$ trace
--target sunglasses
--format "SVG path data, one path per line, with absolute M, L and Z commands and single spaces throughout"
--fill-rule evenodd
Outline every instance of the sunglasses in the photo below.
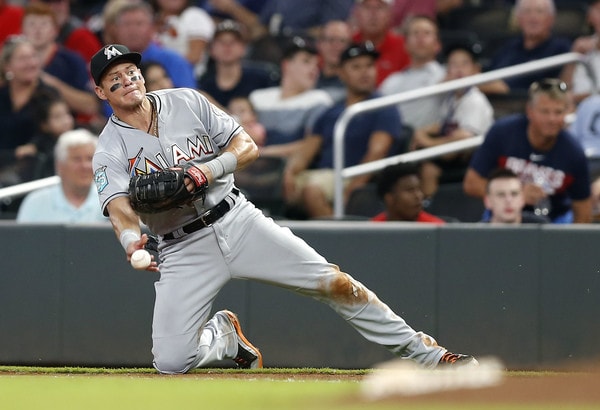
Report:
M 568 89 L 568 87 L 566 83 L 558 79 L 542 79 L 544 80 L 537 81 L 531 84 L 530 89 L 530 93 L 541 91 L 550 91 L 554 90 L 566 93 Z

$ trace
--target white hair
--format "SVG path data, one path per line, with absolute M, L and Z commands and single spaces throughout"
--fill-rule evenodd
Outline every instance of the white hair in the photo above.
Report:
M 547 5 L 549 11 L 553 16 L 556 15 L 556 7 L 554 1 L 555 0 L 544 0 Z M 517 14 L 518 14 L 521 9 L 528 0 L 517 0 L 515 4 L 515 10 Z
M 73 147 L 87 145 L 97 146 L 98 138 L 88 130 L 83 128 L 81 128 L 65 132 L 61 134 L 54 148 L 54 157 L 56 162 L 64 162 L 68 156 L 68 150 Z

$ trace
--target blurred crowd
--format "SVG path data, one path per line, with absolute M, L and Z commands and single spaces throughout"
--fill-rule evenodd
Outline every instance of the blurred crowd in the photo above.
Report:
M 487 136 L 481 148 L 446 155 L 413 164 L 392 166 L 378 172 L 344 180 L 344 202 L 348 216 L 379 221 L 462 222 L 442 202 L 474 198 L 482 205 L 473 218 L 488 223 L 589 223 L 600 218 L 600 107 L 596 81 L 600 76 L 600 0 L 485 0 L 149 0 L 0 0 L 0 188 L 58 174 L 64 182 L 58 189 L 24 199 L 6 199 L 0 203 L 0 216 L 13 217 L 19 212 L 19 221 L 35 221 L 36 212 L 52 220 L 52 215 L 36 211 L 54 200 L 59 222 L 95 221 L 103 219 L 91 205 L 95 199 L 90 157 L 97 138 L 112 111 L 96 97 L 89 71 L 90 57 L 105 44 L 120 43 L 143 55 L 141 70 L 148 92 L 183 86 L 196 89 L 236 118 L 261 149 L 261 159 L 237 177 L 241 190 L 273 217 L 296 219 L 332 218 L 334 214 L 334 127 L 341 114 L 351 105 L 574 51 L 585 56 L 586 65 L 573 63 L 416 99 L 358 114 L 349 122 L 344 141 L 344 166 L 352 166 L 478 136 Z M 454 199 L 443 199 L 441 192 L 449 186 L 460 188 Z M 70 181 L 78 173 L 86 176 Z

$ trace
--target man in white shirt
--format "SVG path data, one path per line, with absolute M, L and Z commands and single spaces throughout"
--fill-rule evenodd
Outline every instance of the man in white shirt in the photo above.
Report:
M 380 86 L 379 91 L 384 95 L 390 95 L 417 89 L 436 84 L 443 80 L 445 73 L 443 66 L 435 59 L 441 49 L 437 24 L 430 18 L 423 16 L 415 16 L 408 21 L 405 35 L 406 47 L 411 59 L 410 66 L 406 69 L 389 75 Z M 398 105 L 403 122 L 416 129 L 435 122 L 438 116 L 440 100 L 436 94 L 432 96 L 403 102 Z

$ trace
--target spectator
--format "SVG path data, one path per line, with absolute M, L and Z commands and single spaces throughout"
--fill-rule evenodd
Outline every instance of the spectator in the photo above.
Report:
M 315 38 L 318 34 L 319 29 L 328 22 L 334 20 L 347 20 L 349 16 L 353 0 L 306 0 L 299 2 L 284 0 L 267 0 L 261 11 L 259 18 L 263 28 L 263 33 L 268 33 L 275 36 L 279 35 L 288 36 L 297 35 L 311 37 Z
M 391 26 L 391 6 L 394 0 L 356 0 L 352 16 L 353 20 L 356 25 L 356 31 L 353 36 L 353 41 L 357 43 L 369 41 L 373 43 L 380 55 L 377 64 L 377 83 L 378 87 L 391 73 L 405 69 L 410 63 L 410 57 L 405 48 L 404 37 L 393 32 Z
M 208 0 L 206 5 L 204 5 L 204 9 L 208 11 L 214 19 L 220 22 L 224 20 L 233 20 L 242 25 L 249 35 L 251 41 L 256 40 L 263 36 L 267 33 L 267 29 L 260 23 L 259 16 L 262 10 L 266 5 L 268 0 Z
M 17 5 L 11 4 L 9 0 L 0 0 L 0 47 L 9 36 L 19 34 L 21 30 L 21 24 L 23 13 L 23 8 Z
M 96 35 L 101 41 L 104 44 L 112 44 L 116 42 L 116 21 L 122 7 L 132 0 L 107 0 L 102 9 L 101 13 L 95 15 L 88 21 L 87 25 Z
M 55 175 L 53 155 L 55 145 L 60 135 L 75 128 L 75 121 L 66 101 L 59 96 L 54 92 L 39 92 L 35 98 L 35 106 L 34 115 L 35 123 L 38 129 L 31 142 L 18 148 L 16 152 L 18 158 L 29 157 L 36 158 L 36 165 L 31 171 L 31 179 L 36 179 Z
M 153 11 L 149 4 L 140 0 L 132 0 L 127 2 L 117 3 L 114 10 L 114 22 L 108 22 L 109 25 L 115 24 L 112 33 L 115 42 L 126 46 L 133 52 L 138 52 L 142 54 L 144 61 L 156 61 L 163 64 L 173 82 L 175 87 L 197 88 L 192 65 L 180 54 L 172 50 L 163 47 L 153 41 L 155 34 Z
M 252 104 L 248 98 L 240 96 L 241 97 L 233 97 L 229 102 L 227 107 L 228 111 L 239 123 L 252 138 L 258 147 L 263 147 L 266 143 L 266 129 L 258 120 L 256 112 Z
M 420 172 L 417 166 L 410 164 L 399 164 L 385 167 L 378 177 L 377 184 L 377 194 L 383 200 L 386 210 L 370 219 L 373 221 L 399 221 L 429 223 L 441 225 L 446 223 L 444 220 L 426 212 L 423 208 L 424 194 L 421 189 Z
M 515 12 L 517 23 L 521 33 L 508 41 L 494 54 L 488 67 L 487 71 L 508 67 L 514 65 L 569 52 L 571 45 L 568 39 L 554 35 L 552 31 L 555 21 L 556 8 L 553 0 L 517 0 L 515 7 Z M 481 85 L 480 89 L 487 94 L 495 93 L 526 92 L 531 84 L 535 81 L 550 77 L 554 78 L 560 76 L 560 68 L 550 68 L 550 69 L 513 77 L 503 80 L 499 80 Z
M 285 174 L 285 193 L 287 201 L 294 206 L 299 204 L 309 218 L 331 217 L 333 213 L 332 207 L 334 184 L 333 161 L 333 143 L 334 125 L 344 110 L 353 104 L 376 97 L 375 91 L 376 71 L 375 64 L 378 54 L 372 44 L 367 43 L 363 45 L 355 44 L 346 49 L 341 56 L 340 77 L 346 86 L 346 98 L 327 110 L 316 122 L 311 134 L 304 138 L 301 145 L 287 163 Z M 386 107 L 378 110 L 367 112 L 354 117 L 348 125 L 345 136 L 344 166 L 351 166 L 384 158 L 388 155 L 399 138 L 401 123 L 397 110 L 393 107 Z M 353 190 L 366 184 L 370 180 L 370 175 L 362 175 L 349 180 L 345 188 L 346 199 Z M 313 164 L 315 169 L 310 169 Z
M 35 2 L 25 8 L 22 31 L 34 46 L 43 66 L 42 78 L 45 83 L 57 89 L 61 95 L 69 105 L 70 109 L 81 116 L 77 118 L 83 122 L 89 122 L 99 114 L 99 104 L 92 91 L 91 80 L 84 59 L 78 54 L 58 44 L 56 40 L 59 28 L 55 14 L 47 4 L 40 2 Z
M 21 204 L 17 216 L 17 222 L 24 223 L 74 223 L 105 222 L 109 221 L 102 214 L 99 204 L 97 192 L 93 180 L 92 158 L 97 144 L 97 138 L 90 132 L 84 129 L 77 129 L 65 133 L 61 135 L 55 147 L 55 161 L 56 173 L 61 179 L 60 184 L 35 191 L 27 195 Z
M 78 53 L 88 64 L 93 55 L 102 45 L 97 36 L 84 25 L 82 21 L 71 13 L 71 0 L 33 0 L 40 1 L 49 5 L 56 17 L 59 29 L 58 35 L 56 41 L 68 49 Z
M 592 204 L 592 217 L 594 223 L 600 223 L 600 177 L 596 177 L 592 182 L 591 186 Z
M 426 148 L 485 134 L 494 121 L 494 112 L 492 106 L 484 94 L 476 87 L 463 88 L 447 94 L 442 101 L 437 122 L 415 130 L 410 147 L 411 150 Z M 471 152 L 455 154 L 448 154 L 432 161 L 423 163 L 422 176 L 423 191 L 428 198 L 433 196 L 437 190 L 438 180 L 444 182 L 462 182 L 470 157 Z M 446 64 L 447 68 L 446 81 L 456 80 L 479 73 L 480 69 L 474 48 L 468 45 L 456 45 L 448 48 Z
M 525 114 L 512 115 L 499 120 L 490 128 L 483 143 L 474 154 L 464 180 L 464 190 L 469 195 L 484 198 L 488 174 L 497 167 L 509 168 L 519 176 L 523 182 L 527 210 L 537 209 L 537 213 L 547 216 L 555 223 L 587 223 L 591 221 L 590 179 L 587 162 L 581 145 L 563 128 L 569 100 L 565 83 L 555 79 L 546 79 L 531 85 Z
M 594 94 L 581 101 L 576 110 L 575 120 L 570 126 L 569 130 L 575 138 L 582 146 L 587 157 L 591 177 L 594 179 L 600 174 L 600 95 Z
M 525 204 L 525 200 L 522 183 L 518 176 L 512 171 L 506 168 L 499 168 L 491 173 L 488 179 L 484 201 L 485 206 L 489 213 L 483 221 L 493 224 L 510 224 L 533 223 L 545 223 L 549 222 L 547 217 L 540 216 L 528 211 L 523 210 Z
M 318 75 L 317 53 L 314 47 L 299 37 L 294 37 L 291 41 L 290 45 L 286 47 L 281 65 L 282 76 L 280 86 L 254 90 L 249 97 L 258 114 L 259 120 L 267 130 L 267 145 L 261 149 L 262 154 L 284 157 L 288 157 L 298 149 L 302 142 L 303 137 L 308 133 L 319 114 L 333 103 L 332 99 L 325 91 L 314 89 Z
M 327 91 L 335 101 L 344 98 L 345 88 L 343 83 L 339 78 L 338 73 L 341 53 L 351 44 L 352 38 L 351 28 L 345 21 L 333 20 L 324 25 L 319 34 L 316 45 L 320 59 L 320 75 L 316 87 Z
M 438 29 L 435 21 L 423 16 L 416 16 L 407 22 L 405 34 L 406 38 L 406 48 L 410 56 L 410 66 L 404 70 L 391 74 L 380 86 L 380 92 L 384 95 L 391 95 L 439 83 L 445 77 L 445 70 L 436 59 L 441 49 Z M 437 94 L 429 97 L 421 98 L 399 104 L 398 108 L 405 123 L 416 129 L 430 124 L 438 120 L 440 99 Z
M 207 61 L 206 50 L 208 45 L 214 34 L 215 26 L 213 21 L 206 11 L 193 5 L 191 0 L 151 0 L 156 13 L 157 36 L 161 45 L 177 52 L 188 60 L 194 68 L 195 77 L 199 78 L 205 70 Z
M 277 85 L 278 75 L 262 66 L 244 60 L 247 50 L 247 46 L 240 25 L 230 20 L 226 20 L 218 24 L 210 48 L 210 53 L 213 63 L 209 70 L 199 79 L 198 88 L 211 97 L 222 106 L 226 107 L 232 98 L 238 96 L 247 96 L 255 89 L 266 88 Z
M 572 51 L 585 54 L 586 62 L 591 68 L 591 73 L 583 64 L 573 63 L 565 66 L 562 73 L 562 77 L 569 86 L 572 91 L 575 104 L 579 103 L 598 89 L 597 83 L 600 79 L 600 0 L 590 0 L 587 11 L 587 20 L 593 31 L 591 35 L 579 37 L 574 42 L 572 46 Z
M 30 142 L 36 132 L 34 112 L 35 108 L 35 97 L 38 93 L 47 92 L 58 94 L 57 90 L 44 83 L 41 79 L 42 68 L 40 60 L 32 43 L 25 36 L 12 36 L 6 40 L 0 54 L 0 72 L 4 81 L 4 85 L 0 87 L 0 130 L 2 130 L 0 140 L 0 149 L 3 153 L 4 159 L 9 158 L 14 159 L 17 148 Z
M 145 81 L 145 87 L 148 92 L 164 89 L 173 88 L 173 81 L 169 76 L 166 70 L 162 64 L 158 62 L 148 62 L 140 65 L 140 70 L 143 77 Z

